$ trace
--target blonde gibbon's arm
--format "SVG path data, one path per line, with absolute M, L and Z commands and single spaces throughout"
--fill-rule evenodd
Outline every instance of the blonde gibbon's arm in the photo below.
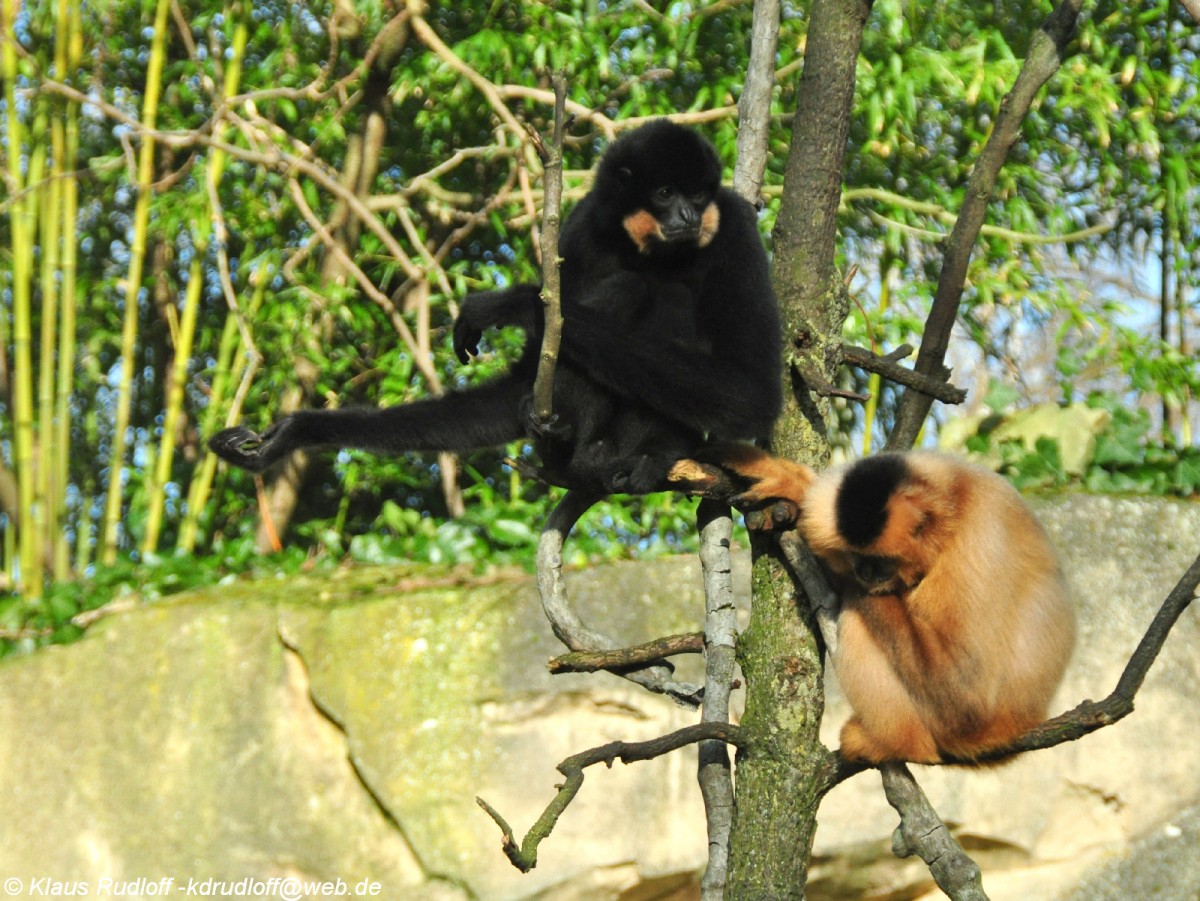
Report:
M 964 762 L 1005 745 L 1044 719 L 1074 644 L 1074 613 L 1055 556 L 1044 532 L 1016 491 L 998 475 L 954 456 L 927 452 L 879 455 L 821 473 L 750 447 L 723 448 L 720 464 L 749 488 L 734 502 L 747 508 L 783 500 L 795 505 L 804 538 L 825 567 L 839 599 L 838 646 L 831 660 L 854 713 L 841 732 L 841 753 L 845 758 L 865 761 Z M 769 517 L 759 524 L 767 528 L 780 525 Z

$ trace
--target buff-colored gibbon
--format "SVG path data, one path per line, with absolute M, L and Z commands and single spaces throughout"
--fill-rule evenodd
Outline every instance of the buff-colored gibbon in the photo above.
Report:
M 808 468 L 749 447 L 723 456 L 721 465 L 750 485 L 737 504 L 754 508 L 780 498 L 797 505 L 801 533 L 826 570 L 840 601 L 834 669 L 854 712 L 840 733 L 843 757 L 873 763 L 897 760 L 920 762 L 967 761 L 1004 746 L 1043 720 L 1074 645 L 1074 613 L 1056 558 L 1045 533 L 1017 492 L 997 474 L 952 456 L 932 452 L 886 453 L 817 474 Z

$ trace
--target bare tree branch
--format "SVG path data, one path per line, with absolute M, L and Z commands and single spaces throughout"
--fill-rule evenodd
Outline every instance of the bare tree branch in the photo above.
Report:
M 502 849 L 513 865 L 523 872 L 527 872 L 536 866 L 538 844 L 552 832 L 560 816 L 578 793 L 584 781 L 584 769 L 600 762 L 610 767 L 615 759 L 628 763 L 652 759 L 702 740 L 715 740 L 740 745 L 741 735 L 738 727 L 723 723 L 699 723 L 648 741 L 632 743 L 617 741 L 573 755 L 558 765 L 557 769 L 566 779 L 553 799 L 519 845 L 510 826 L 496 810 L 481 798 L 475 799 L 502 831 Z
M 964 288 L 970 259 L 998 175 L 1039 90 L 1059 68 L 1067 45 L 1073 35 L 1082 0 L 1063 0 L 1034 36 L 1025 61 L 1011 90 L 1001 103 L 993 130 L 969 179 L 963 203 L 952 232 L 915 366 L 917 372 L 935 379 L 941 371 Z M 887 449 L 904 449 L 912 447 L 932 404 L 931 396 L 910 389 L 904 393 L 898 408 L 896 423 L 888 439 Z
M 931 377 L 914 370 L 898 365 L 893 354 L 879 356 L 864 349 L 843 344 L 842 350 L 844 363 L 869 371 L 877 373 L 891 381 L 905 386 L 944 403 L 959 404 L 966 400 L 967 392 L 946 382 L 949 372 L 945 368 L 939 376 Z
M 779 535 L 779 546 L 789 567 L 806 594 L 816 619 L 825 647 L 826 654 L 833 654 L 837 646 L 837 616 L 840 606 L 837 596 L 828 583 L 814 556 L 797 531 L 790 531 Z
M 739 123 L 737 144 L 738 158 L 734 173 L 733 188 L 739 195 L 757 206 L 761 203 L 761 192 L 768 153 L 771 99 L 775 81 L 774 67 L 780 20 L 780 0 L 756 0 L 753 10 L 750 54 L 742 93 L 738 102 Z
M 562 574 L 562 546 L 572 527 L 599 497 L 570 490 L 549 517 L 540 538 L 536 563 L 537 581 L 544 611 L 556 636 L 572 651 L 610 650 L 618 646 L 612 639 L 585 626 L 568 602 Z M 702 687 L 675 681 L 669 668 L 661 665 L 648 665 L 623 672 L 622 676 L 656 693 L 663 693 L 688 706 L 698 707 L 702 694 Z
M 700 533 L 700 557 L 704 580 L 706 677 L 701 722 L 720 724 L 729 722 L 729 702 L 736 670 L 737 628 L 730 555 L 732 523 L 727 505 L 702 499 L 696 511 Z M 708 862 L 701 881 L 701 901 L 723 901 L 729 866 L 729 841 L 734 809 L 734 799 L 731 763 L 725 742 L 710 738 L 701 742 L 698 749 L 698 781 L 705 808 L 708 837 Z
M 565 103 L 566 87 L 566 73 L 559 71 L 552 78 L 555 97 L 554 120 L 550 147 L 545 148 L 539 138 L 538 149 L 543 158 L 543 181 L 544 185 L 543 224 L 541 239 L 543 281 L 541 295 L 544 311 L 544 326 L 540 356 L 533 392 L 533 409 L 536 420 L 546 425 L 553 421 L 553 391 L 554 373 L 558 358 L 562 327 L 560 277 L 559 230 L 561 219 L 561 206 L 564 136 L 566 125 Z
M 900 815 L 901 821 L 893 835 L 892 843 L 893 853 L 903 859 L 916 853 L 925 861 L 938 886 L 954 901 L 988 901 L 983 889 L 980 867 L 965 852 L 941 820 L 905 764 L 891 763 L 879 766 L 885 793 L 889 803 Z
M 703 653 L 705 649 L 704 633 L 688 633 L 660 638 L 633 647 L 599 651 L 577 651 L 555 657 L 546 664 L 550 673 L 607 671 L 618 673 L 629 668 L 653 663 L 666 665 L 665 660 L 674 655 Z

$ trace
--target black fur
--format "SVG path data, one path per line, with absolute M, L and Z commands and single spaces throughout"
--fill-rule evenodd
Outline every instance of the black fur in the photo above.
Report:
M 910 477 L 908 467 L 901 454 L 881 454 L 860 460 L 847 470 L 838 489 L 836 504 L 837 529 L 849 545 L 865 548 L 880 537 L 887 523 L 887 503 L 892 493 Z
M 435 399 L 382 410 L 307 411 L 285 418 L 260 437 L 244 429 L 225 430 L 209 441 L 213 451 L 235 464 L 258 472 L 299 447 L 355 447 L 386 452 L 484 447 L 532 437 L 550 481 L 570 487 L 639 493 L 663 489 L 669 466 L 710 440 L 765 439 L 780 408 L 782 384 L 779 320 L 753 206 L 719 185 L 720 163 L 711 145 L 689 129 L 662 120 L 638 128 L 617 140 L 601 159 L 591 191 L 568 216 L 560 238 L 563 332 L 554 385 L 554 423 L 535 423 L 529 412 L 543 325 L 539 286 L 527 285 L 465 297 L 453 331 L 456 355 L 466 363 L 487 328 L 514 324 L 527 332 L 525 351 L 506 376 L 484 386 Z M 640 251 L 623 226 L 625 218 L 641 209 L 653 213 L 664 237 Z M 697 245 L 704 212 L 711 203 L 719 211 L 719 226 L 706 247 Z

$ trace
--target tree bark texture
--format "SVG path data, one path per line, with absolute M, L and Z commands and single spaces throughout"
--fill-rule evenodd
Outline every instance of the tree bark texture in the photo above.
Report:
M 737 756 L 736 807 L 731 842 L 728 898 L 803 899 L 819 801 L 826 787 L 831 755 L 819 742 L 818 731 L 824 706 L 821 649 L 809 606 L 771 542 L 759 542 L 755 549 L 751 621 L 738 642 L 738 657 L 746 683 L 746 709 L 742 724 L 746 739 Z M 850 304 L 835 263 L 838 209 L 861 37 L 870 6 L 865 0 L 814 0 L 781 205 L 775 228 L 774 286 L 780 302 L 788 367 L 787 403 L 773 440 L 775 451 L 819 468 L 827 462 L 829 401 L 806 388 L 802 373 L 813 372 L 829 384 L 842 360 L 841 329 Z

